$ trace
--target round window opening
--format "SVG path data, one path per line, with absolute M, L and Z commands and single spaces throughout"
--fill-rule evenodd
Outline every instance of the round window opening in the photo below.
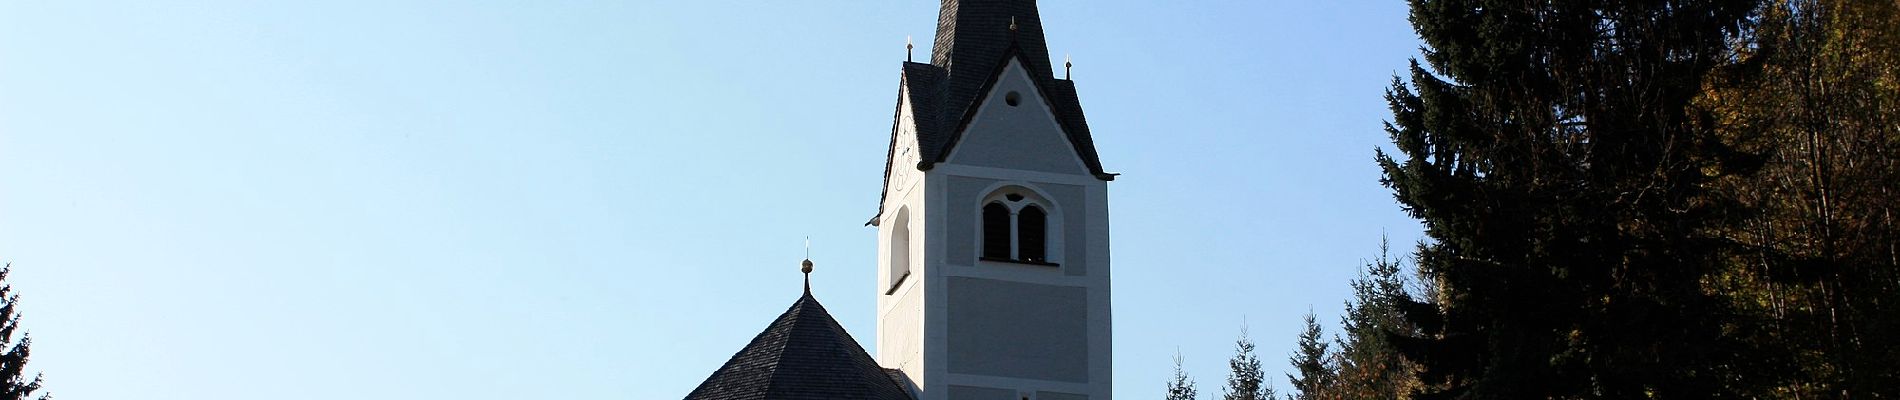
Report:
M 1006 104 L 1013 107 L 1020 105 L 1021 97 L 1019 93 L 1014 91 L 1011 91 L 1006 94 L 1005 98 Z

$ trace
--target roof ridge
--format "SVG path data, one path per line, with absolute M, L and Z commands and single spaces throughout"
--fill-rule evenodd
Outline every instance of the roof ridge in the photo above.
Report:
M 788 308 L 784 315 L 793 317 L 789 323 L 793 331 L 804 319 L 804 306 L 808 303 L 817 304 L 808 287 L 802 295 L 792 306 Z M 769 394 L 773 392 L 773 388 L 778 385 L 779 378 L 786 369 L 779 367 L 775 362 L 760 394 Z M 785 343 L 781 343 L 779 354 L 783 356 L 783 349 L 789 344 L 789 340 Z M 817 309 L 822 313 L 828 315 L 820 304 Z M 775 320 L 774 325 L 779 322 Z

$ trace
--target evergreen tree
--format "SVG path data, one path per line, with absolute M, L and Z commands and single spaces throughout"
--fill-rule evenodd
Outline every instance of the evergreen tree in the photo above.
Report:
M 27 333 L 21 333 L 18 343 L 13 341 L 14 334 L 19 327 L 20 317 L 17 308 L 19 297 L 12 292 L 10 284 L 5 283 L 11 268 L 10 263 L 0 268 L 0 348 L 5 348 L 0 354 L 0 400 L 18 400 L 32 398 L 41 389 L 42 379 L 41 374 L 35 374 L 30 380 L 25 377 L 25 367 L 29 359 L 31 339 Z M 41 393 L 36 397 L 41 400 L 50 399 L 50 394 Z
M 1239 337 L 1236 341 L 1236 353 L 1230 360 L 1230 372 L 1223 390 L 1223 400 L 1267 400 L 1272 398 L 1273 394 L 1271 388 L 1264 383 L 1264 375 L 1260 362 L 1254 353 L 1255 345 L 1248 336 L 1244 326 Z
M 1185 371 L 1183 365 L 1183 358 L 1178 351 L 1174 358 L 1174 375 L 1172 380 L 1168 383 L 1166 400 L 1198 400 L 1198 392 L 1195 386 L 1195 382 L 1191 379 Z
M 1403 274 L 1402 260 L 1391 258 L 1386 242 L 1382 241 L 1380 256 L 1365 265 L 1358 278 L 1350 282 L 1355 296 L 1345 305 L 1345 314 L 1341 319 L 1344 336 L 1336 340 L 1338 351 L 1335 392 L 1338 398 L 1352 400 L 1382 400 L 1402 398 L 1421 386 L 1413 375 L 1417 367 L 1403 358 L 1386 338 L 1388 332 L 1398 332 L 1410 335 L 1416 333 L 1398 313 L 1396 301 L 1406 297 L 1408 281 Z
M 1763 325 L 1734 311 L 1725 299 L 1702 286 L 1746 248 L 1725 234 L 1725 227 L 1751 212 L 1715 190 L 1721 181 L 1750 178 L 1760 167 L 1760 158 L 1736 148 L 1737 139 L 1719 134 L 1711 111 L 1694 104 L 1712 71 L 1729 67 L 1758 10 L 1756 2 L 1715 0 L 1634 0 L 1610 2 L 1531 2 L 1500 0 L 1411 0 L 1411 21 L 1424 43 L 1424 63 L 1412 62 L 1409 87 L 1396 79 L 1386 95 L 1394 115 L 1387 128 L 1400 154 L 1378 153 L 1386 184 L 1407 212 L 1422 222 L 1429 239 L 1413 258 L 1437 290 L 1437 299 L 1409 299 L 1399 307 L 1418 333 L 1394 332 L 1394 343 L 1409 360 L 1419 361 L 1427 399 L 1616 398 L 1741 398 L 1770 395 L 1760 390 L 1785 376 L 1774 348 L 1725 333 Z
M 1330 361 L 1333 355 L 1328 352 L 1328 344 L 1323 338 L 1323 330 L 1317 322 L 1315 314 L 1309 311 L 1304 318 L 1304 328 L 1298 340 L 1296 353 L 1290 357 L 1290 361 L 1298 375 L 1286 374 L 1295 392 L 1289 398 L 1297 400 L 1311 400 L 1327 398 L 1326 394 L 1332 387 L 1335 376 L 1334 364 Z

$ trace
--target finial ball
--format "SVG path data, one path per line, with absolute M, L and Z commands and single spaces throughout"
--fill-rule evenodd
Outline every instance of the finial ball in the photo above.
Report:
M 806 259 L 801 262 L 801 271 L 806 274 L 812 273 L 813 268 L 813 263 L 810 259 Z

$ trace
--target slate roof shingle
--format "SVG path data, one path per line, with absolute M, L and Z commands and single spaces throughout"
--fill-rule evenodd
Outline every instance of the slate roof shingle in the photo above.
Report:
M 879 366 L 845 330 L 839 325 L 807 290 L 792 306 L 688 395 L 685 400 L 911 400 L 910 393 L 893 378 L 900 377 Z

